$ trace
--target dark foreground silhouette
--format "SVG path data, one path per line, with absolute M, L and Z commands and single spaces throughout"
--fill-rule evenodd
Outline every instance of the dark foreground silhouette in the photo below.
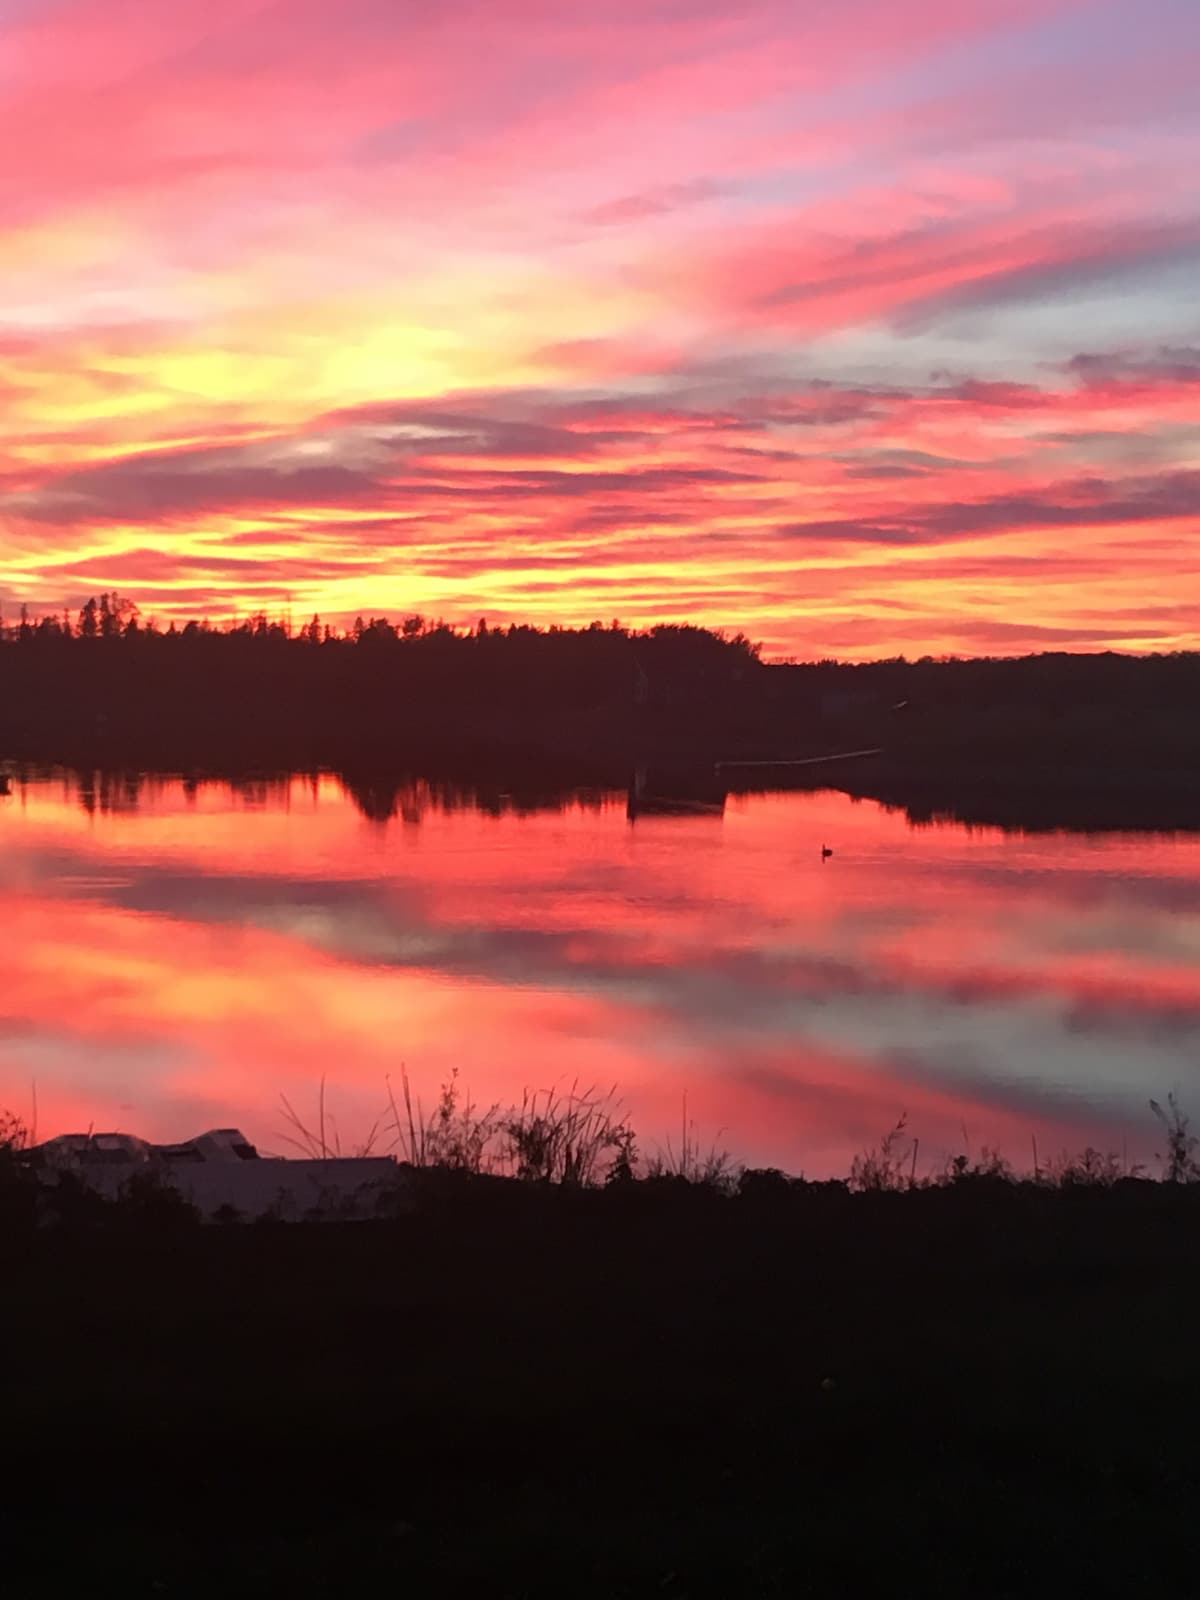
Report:
M 411 1211 L 381 1222 L 199 1227 L 145 1194 L 119 1219 L 10 1233 L 5 1268 L 9 1467 L 6 1594 L 82 1593 L 99 1571 L 120 1572 L 123 1594 L 434 1593 L 536 1596 L 1015 1595 L 1190 1593 L 1200 1397 L 1200 1185 L 1134 1182 L 1015 1183 L 982 1176 L 907 1192 L 858 1193 L 758 1174 L 733 1195 L 668 1178 L 583 1191 L 434 1171 L 418 1174 Z

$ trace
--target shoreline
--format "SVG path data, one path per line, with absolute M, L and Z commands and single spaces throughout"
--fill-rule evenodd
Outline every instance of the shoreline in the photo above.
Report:
M 639 773 L 670 793 L 699 797 L 835 791 L 905 812 L 913 826 L 938 821 L 1029 832 L 1094 831 L 1200 832 L 1200 770 L 1174 767 L 1050 764 L 917 763 L 893 752 L 851 761 L 830 752 L 802 757 L 752 757 L 744 764 L 710 762 L 707 752 L 633 744 L 627 753 L 585 756 L 545 745 L 413 738 L 404 742 L 403 756 L 336 742 L 318 744 L 263 740 L 253 754 L 242 745 L 185 739 L 173 743 L 90 739 L 0 741 L 0 769 L 18 786 L 23 776 L 62 768 L 80 774 L 133 774 L 186 781 L 239 783 L 327 773 L 338 779 L 352 796 L 368 796 L 368 814 L 387 813 L 387 793 L 415 781 L 441 782 L 490 807 L 499 794 L 514 797 L 527 809 L 553 808 L 576 793 L 632 797 Z

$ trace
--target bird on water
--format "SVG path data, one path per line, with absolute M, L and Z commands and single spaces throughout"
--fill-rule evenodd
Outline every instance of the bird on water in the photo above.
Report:
M 832 849 L 826 845 L 822 844 L 821 853 L 822 860 L 830 858 L 834 853 Z

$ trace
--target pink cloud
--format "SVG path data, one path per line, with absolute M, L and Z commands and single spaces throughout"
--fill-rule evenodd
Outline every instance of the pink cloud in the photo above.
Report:
M 1181 544 L 1194 513 L 1196 323 L 1186 297 L 1200 235 L 1191 183 L 1188 16 L 1151 0 L 1144 27 L 1089 26 L 1089 6 L 1048 0 L 851 1 L 803 16 L 783 0 L 565 4 L 537 0 L 463 0 L 430 10 L 371 0 L 219 0 L 184 14 L 122 0 L 66 0 L 13 21 L 0 44 L 0 239 L 7 288 L 0 314 L 0 593 L 55 605 L 108 582 L 150 594 L 165 611 L 284 587 L 333 616 L 386 604 L 587 621 L 597 608 L 655 621 L 685 602 L 704 621 L 746 623 L 774 649 L 887 650 L 916 630 L 993 646 L 1012 622 L 1014 561 L 1068 562 L 1073 576 L 1038 594 L 1020 639 L 1108 637 L 1098 618 L 1124 585 L 1130 613 L 1119 634 L 1149 643 L 1194 638 L 1176 617 L 1152 616 L 1152 581 L 1196 594 Z

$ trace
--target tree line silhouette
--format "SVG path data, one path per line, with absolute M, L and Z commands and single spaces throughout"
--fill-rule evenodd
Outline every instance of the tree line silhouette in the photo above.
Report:
M 165 628 L 152 616 L 146 620 L 135 601 L 112 590 L 88 599 L 74 615 L 68 607 L 34 617 L 23 603 L 16 623 L 0 620 L 0 644 L 66 644 L 74 642 L 111 641 L 195 644 L 202 640 L 255 645 L 362 646 L 412 645 L 514 647 L 537 641 L 563 659 L 586 652 L 594 658 L 615 645 L 635 643 L 655 654 L 665 650 L 697 660 L 723 654 L 757 662 L 762 649 L 741 632 L 730 634 L 689 624 L 661 624 L 642 630 L 631 630 L 615 620 L 608 624 L 596 620 L 581 628 L 553 624 L 543 628 L 522 622 L 490 628 L 484 616 L 474 625 L 457 625 L 411 613 L 394 622 L 385 616 L 356 617 L 350 628 L 339 629 L 314 614 L 310 621 L 295 629 L 289 621 L 260 611 L 222 625 L 194 618 L 179 626 L 173 619 Z
M 218 626 L 202 620 L 160 626 L 117 592 L 105 592 L 78 609 L 0 622 L 0 753 L 85 762 L 264 767 L 339 765 L 369 785 L 381 770 L 474 774 L 490 760 L 538 757 L 569 763 L 574 781 L 625 781 L 628 761 L 650 758 L 679 762 L 788 758 L 866 746 L 883 748 L 888 792 L 944 776 L 982 775 L 989 783 L 1087 773 L 1090 781 L 1184 785 L 1200 772 L 1200 655 L 1043 654 L 1019 658 L 892 658 L 855 665 L 833 661 L 767 664 L 748 636 L 681 623 L 636 630 L 615 622 L 578 627 L 513 624 L 457 626 L 419 615 L 359 617 L 343 631 L 314 616 L 298 629 L 263 612 Z
M 584 747 L 607 748 L 612 742 L 611 713 L 719 702 L 761 673 L 760 649 L 742 633 L 729 635 L 688 624 L 668 624 L 638 631 L 615 622 L 576 628 L 525 624 L 454 626 L 418 615 L 360 617 L 342 631 L 314 616 L 298 630 L 262 612 L 221 626 L 198 620 L 159 626 L 118 593 L 104 593 L 73 613 L 28 614 L 0 627 L 0 739 L 21 753 L 86 745 L 86 755 L 195 752 L 330 760 L 347 752 L 396 753 L 397 742 L 425 748 L 518 745 L 525 741 L 560 743 L 572 730 Z

